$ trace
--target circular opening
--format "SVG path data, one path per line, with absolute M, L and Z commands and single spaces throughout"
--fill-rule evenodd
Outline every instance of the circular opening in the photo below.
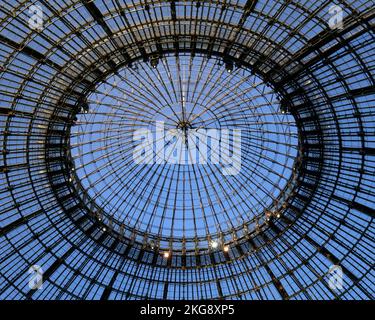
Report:
M 232 67 L 218 58 L 187 55 L 181 56 L 166 56 L 156 61 L 147 62 L 139 61 L 119 70 L 97 85 L 95 89 L 87 98 L 87 108 L 77 115 L 77 121 L 71 132 L 71 154 L 75 169 L 75 177 L 90 199 L 113 224 L 125 225 L 150 238 L 192 242 L 197 238 L 221 238 L 225 241 L 244 226 L 255 228 L 265 221 L 269 214 L 280 215 L 279 208 L 288 196 L 294 177 L 293 171 L 298 153 L 298 132 L 293 116 L 281 110 L 276 92 L 259 77 L 247 69 Z

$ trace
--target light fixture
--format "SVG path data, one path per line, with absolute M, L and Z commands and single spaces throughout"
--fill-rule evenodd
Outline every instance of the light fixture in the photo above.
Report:
M 225 66 L 226 70 L 228 73 L 232 73 L 234 69 L 234 65 L 232 61 L 225 61 Z
M 289 112 L 289 108 L 285 101 L 286 100 L 281 100 L 280 103 L 280 110 L 282 114 L 290 113 Z
M 168 259 L 170 256 L 170 255 L 169 251 L 165 251 L 163 255 L 164 257 L 164 258 Z
M 153 240 L 151 240 L 150 243 L 150 248 L 153 249 L 155 248 L 155 244 Z
M 89 106 L 87 102 L 84 102 L 82 105 L 82 112 L 86 114 L 87 114 L 89 110 Z
M 269 222 L 271 219 L 273 213 L 271 211 L 267 210 L 265 212 L 265 217 L 267 222 Z
M 150 58 L 150 63 L 152 68 L 156 69 L 159 63 L 159 58 L 158 56 L 154 56 Z
M 225 252 L 229 252 L 229 246 L 227 245 L 226 244 L 223 248 L 224 253 Z
M 213 242 L 212 240 L 210 244 L 213 249 L 216 249 L 218 246 L 219 245 L 217 241 L 213 240 Z

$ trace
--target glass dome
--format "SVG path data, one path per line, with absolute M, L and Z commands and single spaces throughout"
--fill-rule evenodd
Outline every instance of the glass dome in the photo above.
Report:
M 275 92 L 257 76 L 242 68 L 229 73 L 223 66 L 221 60 L 202 56 L 180 55 L 164 57 L 157 68 L 153 68 L 149 63 L 139 62 L 118 71 L 99 84 L 87 99 L 87 109 L 78 115 L 76 123 L 71 130 L 70 147 L 73 166 L 72 178 L 77 184 L 77 189 L 87 193 L 86 206 L 95 206 L 112 225 L 114 231 L 120 234 L 121 226 L 132 226 L 135 232 L 167 250 L 181 251 L 182 245 L 194 251 L 197 239 L 209 246 L 209 242 L 219 238 L 223 242 L 230 241 L 232 233 L 264 223 L 264 212 L 273 210 L 276 203 L 280 206 L 285 202 L 296 179 L 298 139 L 297 127 L 291 114 L 282 114 Z M 134 160 L 133 154 L 138 142 L 134 140 L 134 131 L 147 128 L 151 132 L 159 124 L 166 130 L 179 130 L 180 123 L 188 123 L 188 134 L 200 130 L 238 130 L 241 140 L 241 163 L 235 175 L 223 175 L 225 166 L 215 162 L 211 155 L 203 159 L 204 151 L 215 146 L 208 139 L 216 139 L 218 149 L 220 136 L 205 137 L 194 163 L 185 158 L 180 161 L 155 161 L 156 154 L 150 156 L 141 164 Z M 151 147 L 158 142 L 155 137 L 150 143 Z
M 41 0 L 36 2 L 5 1 L 0 10 L 0 116 L 2 153 L 0 167 L 1 266 L 0 298 L 5 299 L 277 299 L 374 299 L 374 269 L 375 138 L 374 13 L 372 1 L 351 1 L 332 3 L 311 0 L 158 1 Z M 160 126 L 175 137 L 160 143 L 171 150 L 169 157 L 175 157 L 174 143 L 188 151 L 199 141 L 197 160 L 206 149 L 209 155 L 202 161 L 158 162 L 158 137 L 153 131 Z M 234 158 L 236 154 L 235 141 L 240 138 L 239 171 L 225 175 L 226 166 L 213 156 L 224 140 L 217 132 L 225 133 L 232 146 L 226 152 Z M 135 132 L 152 133 L 146 140 L 148 149 L 135 155 L 139 140 L 135 139 Z M 342 273 L 343 285 L 334 289 L 329 281 L 334 269 Z M 43 288 L 39 290 L 29 282 L 34 271 L 43 277 Z M 332 26 L 333 15 L 342 12 L 342 25 Z M 194 140 L 203 129 L 213 136 Z

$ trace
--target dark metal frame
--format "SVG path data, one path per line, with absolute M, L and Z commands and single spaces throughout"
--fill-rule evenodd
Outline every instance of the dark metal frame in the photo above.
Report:
M 1 101 L 0 118 L 2 137 L 2 153 L 0 169 L 1 225 L 1 247 L 0 296 L 5 299 L 28 298 L 48 298 L 71 299 L 77 298 L 128 299 L 152 298 L 305 299 L 374 299 L 374 197 L 375 147 L 373 138 L 375 90 L 373 50 L 375 41 L 373 29 L 374 13 L 371 1 L 339 1 L 347 15 L 343 30 L 330 30 L 326 22 L 329 2 L 306 1 L 305 5 L 297 1 L 105 1 L 99 8 L 96 1 L 71 1 L 61 2 L 40 0 L 48 12 L 44 30 L 37 34 L 28 28 L 27 4 L 17 1 L 5 1 L 0 10 Z M 194 255 L 195 260 L 176 255 L 166 260 L 156 252 L 122 240 L 102 231 L 98 223 L 82 212 L 84 208 L 67 181 L 69 129 L 87 94 L 98 81 L 122 65 L 128 65 L 139 58 L 148 61 L 151 56 L 183 52 L 216 56 L 233 61 L 240 67 L 251 68 L 276 90 L 295 118 L 300 131 L 302 162 L 298 188 L 284 215 L 253 236 L 234 242 L 228 255 L 220 251 Z M 30 291 L 27 286 L 29 265 L 46 262 L 45 279 L 48 283 L 43 291 Z M 332 291 L 327 284 L 327 271 L 332 263 L 342 266 L 346 281 L 344 291 Z M 287 7 L 305 17 L 292 27 L 285 18 L 296 19 L 295 13 L 285 14 Z M 275 29 L 288 36 L 280 40 L 270 38 Z M 277 5 L 271 16 L 266 4 Z

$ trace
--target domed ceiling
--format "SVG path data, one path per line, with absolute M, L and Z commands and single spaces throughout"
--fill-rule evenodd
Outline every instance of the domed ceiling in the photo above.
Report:
M 246 299 L 374 299 L 375 133 L 375 63 L 374 5 L 373 1 L 247 0 L 198 1 L 40 0 L 35 1 L 3 1 L 0 10 L 0 127 L 1 139 L 0 172 L 0 263 L 0 298 L 5 299 Z M 231 143 L 240 137 L 239 169 L 230 175 L 226 166 L 213 160 L 202 163 L 139 162 L 134 152 L 137 148 L 134 132 L 148 132 L 160 124 L 178 138 L 160 143 L 166 148 L 179 141 L 188 150 L 192 149 L 191 136 L 203 131 L 232 133 Z M 212 155 L 223 139 L 212 137 L 201 145 Z M 35 272 L 43 279 L 42 287 L 33 285 L 32 277 Z M 342 284 L 332 286 L 333 272 L 339 273 Z M 235 157 L 235 148 L 227 153 Z M 138 153 L 145 160 L 148 154 Z

